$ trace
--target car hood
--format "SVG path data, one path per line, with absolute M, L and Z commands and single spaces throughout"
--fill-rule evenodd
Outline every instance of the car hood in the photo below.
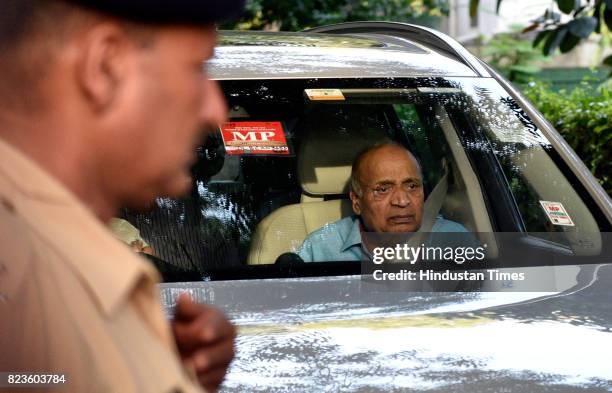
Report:
M 575 286 L 561 293 L 510 292 L 444 293 L 392 292 L 362 281 L 359 276 L 342 277 L 161 284 L 162 300 L 169 316 L 177 296 L 182 292 L 188 292 L 199 301 L 213 304 L 225 310 L 239 327 L 236 358 L 231 367 L 222 391 L 408 391 L 412 390 L 489 392 L 509 389 L 514 392 L 602 390 L 612 389 L 612 367 L 608 364 L 612 350 L 612 289 L 612 265 L 588 265 L 579 267 Z

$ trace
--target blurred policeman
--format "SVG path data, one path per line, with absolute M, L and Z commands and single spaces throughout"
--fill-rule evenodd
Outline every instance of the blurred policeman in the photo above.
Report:
M 225 121 L 226 109 L 218 86 L 202 72 L 202 61 L 212 56 L 216 37 L 214 23 L 240 12 L 242 0 L 176 0 L 171 2 L 138 0 L 1 0 L 0 36 L 0 371 L 64 373 L 68 382 L 54 391 L 87 392 L 157 392 L 215 390 L 219 385 L 233 356 L 234 328 L 220 311 L 194 303 L 186 296 L 180 297 L 171 327 L 166 321 L 155 285 L 160 277 L 151 266 L 114 238 L 103 225 L 122 207 L 141 208 L 158 196 L 176 197 L 189 189 L 195 147 L 202 139 L 202 130 Z

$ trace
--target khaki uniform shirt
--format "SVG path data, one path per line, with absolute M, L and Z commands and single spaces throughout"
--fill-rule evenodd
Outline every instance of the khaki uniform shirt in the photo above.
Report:
M 55 392 L 201 392 L 181 363 L 169 326 L 163 314 L 156 287 L 159 277 L 154 268 L 113 237 L 99 220 L 62 185 L 19 151 L 0 139 L 0 372 L 37 372 L 66 374 L 67 383 L 48 390 Z

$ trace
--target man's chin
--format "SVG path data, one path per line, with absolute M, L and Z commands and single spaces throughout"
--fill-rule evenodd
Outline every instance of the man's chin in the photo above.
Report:
M 397 224 L 389 225 L 388 230 L 389 228 L 388 232 L 398 233 L 415 232 L 419 229 L 420 225 L 421 224 L 415 223 L 400 223 L 402 224 Z

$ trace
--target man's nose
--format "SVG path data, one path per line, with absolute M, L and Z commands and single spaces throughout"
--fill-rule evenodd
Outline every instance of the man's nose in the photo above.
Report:
M 203 125 L 216 128 L 220 124 L 227 122 L 228 118 L 228 107 L 225 98 L 217 81 L 206 79 L 203 83 L 203 93 L 202 106 L 200 112 L 200 117 Z
M 398 207 L 404 207 L 408 206 L 411 202 L 410 198 L 407 193 L 407 192 L 402 189 L 402 187 L 397 187 L 393 192 L 391 196 L 391 204 Z

